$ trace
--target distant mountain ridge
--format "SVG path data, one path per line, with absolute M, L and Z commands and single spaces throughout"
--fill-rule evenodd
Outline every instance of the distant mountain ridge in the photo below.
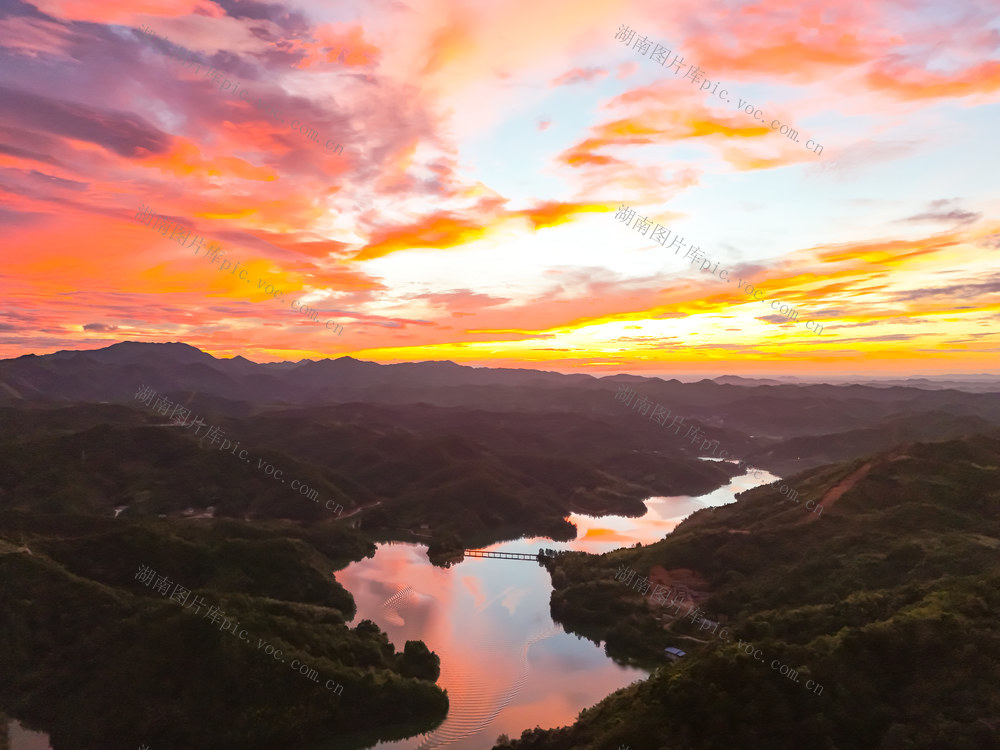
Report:
M 526 369 L 471 367 L 448 361 L 435 361 L 383 364 L 348 357 L 294 362 L 254 363 L 241 356 L 222 360 L 182 342 L 148 343 L 125 341 L 101 349 L 82 351 L 64 350 L 48 355 L 28 355 L 0 362 L 0 404 L 32 399 L 121 401 L 128 390 L 143 383 L 161 391 L 188 390 L 208 392 L 221 397 L 252 400 L 261 403 L 341 403 L 357 399 L 399 404 L 409 390 L 495 386 L 550 389 L 555 388 L 603 389 L 623 383 L 646 384 L 661 393 L 683 393 L 690 403 L 730 402 L 743 396 L 750 387 L 754 396 L 802 398 L 808 396 L 839 397 L 877 390 L 879 400 L 901 400 L 933 388 L 944 390 L 925 378 L 916 380 L 924 389 L 906 385 L 906 380 L 892 386 L 876 380 L 867 385 L 823 385 L 728 376 L 685 383 L 678 380 L 630 375 L 595 376 Z M 455 399 L 433 400 L 429 402 L 454 406 Z M 376 388 L 393 390 L 379 398 Z
M 105 403 L 134 405 L 133 395 L 143 384 L 203 414 L 245 417 L 291 408 L 310 408 L 361 403 L 396 408 L 423 405 L 509 415 L 571 413 L 602 419 L 624 419 L 636 426 L 649 420 L 612 397 L 623 384 L 684 420 L 673 436 L 680 443 L 693 425 L 719 440 L 728 453 L 783 473 L 888 448 L 899 440 L 932 440 L 970 435 L 1000 424 L 1000 393 L 925 387 L 931 380 L 918 380 L 920 387 L 885 384 L 823 384 L 793 383 L 728 376 L 691 382 L 623 374 L 600 377 L 535 370 L 473 367 L 442 361 L 379 364 L 350 357 L 258 364 L 239 356 L 222 360 L 185 343 L 144 343 L 127 341 L 92 351 L 62 351 L 47 355 L 29 355 L 0 361 L 0 406 Z M 654 443 L 669 440 L 670 431 L 661 428 Z

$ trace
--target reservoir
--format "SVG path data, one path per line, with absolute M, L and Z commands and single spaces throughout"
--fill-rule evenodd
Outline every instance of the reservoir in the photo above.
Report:
M 593 705 L 615 691 L 648 676 L 645 670 L 616 664 L 598 645 L 563 631 L 549 616 L 550 574 L 535 561 L 467 558 L 447 569 L 430 565 L 424 545 L 391 542 L 379 544 L 375 556 L 352 564 L 334 574 L 356 600 L 358 613 L 351 625 L 368 618 L 379 625 L 400 652 L 408 640 L 421 640 L 442 659 L 439 685 L 449 692 L 450 714 L 437 729 L 423 736 L 375 745 L 380 750 L 410 750 L 449 747 L 453 750 L 480 750 L 491 747 L 500 733 L 515 737 L 536 726 L 551 728 L 573 723 L 580 711 Z M 640 517 L 570 515 L 568 519 L 578 527 L 576 540 L 557 543 L 545 538 L 527 538 L 495 544 L 485 549 L 536 554 L 539 548 L 585 551 L 594 554 L 659 541 L 695 510 L 733 503 L 737 493 L 779 478 L 762 471 L 760 481 L 746 474 L 734 477 L 729 484 L 702 496 L 649 497 L 645 502 L 647 512 Z M 26 730 L 15 720 L 5 728 L 0 721 L 0 737 L 11 750 L 51 750 L 46 733 Z
M 358 613 L 352 625 L 369 618 L 385 631 L 399 652 L 408 640 L 421 640 L 442 659 L 439 685 L 448 691 L 451 709 L 444 723 L 427 735 L 375 745 L 380 750 L 411 750 L 447 747 L 457 750 L 480 750 L 491 747 L 500 733 L 517 738 L 524 729 L 557 727 L 573 723 L 581 711 L 621 688 L 649 676 L 645 670 L 616 664 L 596 644 L 566 632 L 549 615 L 550 574 L 538 562 L 469 557 L 447 569 L 430 565 L 424 545 L 396 542 L 380 544 L 374 557 L 353 564 L 334 574 L 356 600 Z M 495 544 L 485 549 L 536 554 L 539 548 L 583 551 L 599 554 L 620 548 L 659 541 L 687 516 L 701 508 L 733 503 L 735 494 L 761 483 L 746 474 L 734 477 L 729 484 L 703 496 L 652 497 L 644 501 L 648 511 L 639 518 L 568 516 L 579 530 L 575 541 L 557 542 L 544 538 L 527 538 Z M 778 478 L 761 472 L 763 484 Z

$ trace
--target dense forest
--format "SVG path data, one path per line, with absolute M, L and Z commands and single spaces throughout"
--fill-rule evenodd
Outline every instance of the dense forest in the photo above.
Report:
M 733 747 L 841 750 L 996 750 L 1000 727 L 1000 556 L 1000 433 L 936 444 L 909 444 L 880 455 L 807 472 L 784 480 L 800 491 L 796 502 L 787 501 L 775 484 L 744 493 L 734 505 L 698 511 L 661 542 L 597 556 L 574 552 L 547 561 L 553 581 L 552 615 L 572 631 L 606 643 L 608 653 L 656 669 L 651 679 L 620 691 L 583 713 L 571 728 L 527 730 L 519 740 L 500 739 L 495 750 L 594 749 L 626 745 L 667 750 L 727 750 Z M 655 597 L 625 571 L 682 593 L 683 602 Z M 804 508 L 807 498 L 825 505 L 821 515 Z M 674 662 L 667 658 L 667 647 L 686 653 Z
M 332 732 L 356 745 L 363 737 L 403 736 L 435 725 L 447 714 L 447 697 L 433 683 L 438 677 L 438 659 L 419 642 L 409 642 L 400 654 L 377 627 L 365 619 L 350 629 L 344 622 L 354 616 L 353 598 L 329 575 L 331 567 L 371 552 L 355 535 L 331 525 L 306 529 L 284 522 L 251 525 L 231 520 L 189 522 L 39 515 L 7 511 L 0 514 L 0 641 L 5 679 L 0 682 L 0 703 L 6 712 L 47 729 L 55 746 L 91 750 L 134 747 L 143 742 L 154 747 L 259 748 L 300 747 L 311 738 Z M 141 567 L 153 569 L 202 599 L 205 609 L 186 607 L 139 579 Z M 242 640 L 205 616 L 215 605 L 249 634 Z M 262 641 L 281 650 L 285 661 L 296 659 L 318 672 L 319 679 L 291 669 L 258 645 Z M 328 679 L 341 687 L 328 690 Z

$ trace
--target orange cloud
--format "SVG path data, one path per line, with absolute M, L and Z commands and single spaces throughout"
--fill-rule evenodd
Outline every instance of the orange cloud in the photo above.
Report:
M 565 164 L 576 167 L 588 165 L 601 166 L 621 161 L 610 156 L 595 154 L 597 150 L 613 146 L 632 145 L 641 145 L 654 143 L 654 138 L 648 137 L 663 134 L 658 128 L 643 125 L 631 120 L 622 119 L 592 127 L 591 131 L 593 135 L 562 153 L 558 158 Z
M 288 235 L 274 235 L 268 238 L 272 243 L 292 252 L 318 258 L 337 257 L 343 256 L 350 246 L 349 243 L 326 239 L 318 240 L 289 240 Z
M 129 0 L 103 0 L 99 3 L 95 3 L 90 0 L 33 0 L 32 4 L 49 15 L 67 20 L 88 21 L 99 23 L 127 23 L 138 14 L 145 14 L 170 17 L 180 17 L 192 15 L 201 15 L 216 17 L 225 15 L 221 8 L 209 0 Z
M 595 152 L 603 148 L 654 144 L 659 140 L 665 141 L 721 135 L 730 138 L 756 138 L 768 136 L 772 131 L 764 126 L 732 124 L 737 121 L 730 117 L 717 118 L 700 107 L 692 105 L 690 109 L 661 111 L 654 108 L 635 115 L 594 126 L 590 129 L 592 135 L 560 154 L 558 159 L 571 167 L 619 165 L 621 160 Z
M 714 24 L 683 24 L 689 27 L 684 37 L 684 52 L 691 51 L 687 62 L 706 69 L 706 77 L 712 79 L 740 73 L 760 73 L 806 81 L 828 76 L 833 68 L 848 68 L 879 58 L 894 42 L 886 26 L 894 20 L 886 18 L 886 10 L 878 4 L 831 7 L 825 3 L 794 0 L 762 0 L 727 16 L 722 31 Z
M 613 209 L 601 204 L 565 203 L 552 201 L 541 204 L 534 208 L 514 213 L 524 216 L 531 221 L 535 229 L 563 224 L 570 220 L 572 216 L 582 213 L 607 212 Z
M 385 256 L 395 252 L 417 248 L 444 248 L 453 247 L 480 239 L 487 234 L 488 228 L 476 221 L 457 218 L 449 212 L 438 212 L 422 219 L 416 223 L 405 227 L 388 229 L 375 233 L 371 242 L 367 245 L 353 258 L 356 262 Z
M 304 50 L 306 54 L 296 67 L 304 69 L 321 62 L 336 62 L 348 67 L 368 67 L 378 63 L 381 56 L 381 49 L 373 43 L 365 40 L 363 27 L 359 24 L 349 26 L 345 24 L 330 24 L 317 27 L 313 32 L 316 42 L 292 42 L 291 48 Z
M 274 181 L 278 176 L 269 168 L 256 166 L 243 159 L 229 156 L 217 156 L 211 159 L 204 159 L 197 145 L 188 140 L 177 139 L 171 152 L 165 154 L 147 157 L 143 163 L 156 167 L 176 176 L 196 175 L 214 177 L 232 177 L 249 180 L 262 181 Z
M 828 74 L 830 67 L 851 67 L 868 61 L 876 51 L 875 45 L 858 39 L 853 33 L 827 27 L 816 36 L 817 30 L 814 26 L 808 39 L 799 39 L 811 30 L 801 27 L 797 20 L 795 30 L 775 30 L 769 18 L 766 24 L 756 25 L 752 36 L 740 36 L 746 43 L 745 49 L 731 53 L 717 43 L 709 44 L 707 39 L 699 39 L 694 42 L 696 64 L 710 67 L 717 76 L 719 69 L 728 73 L 741 71 L 774 74 L 802 79 L 807 77 Z
M 934 253 L 957 244 L 960 234 L 949 234 L 931 238 L 924 238 L 906 241 L 894 240 L 860 243 L 850 243 L 825 250 L 817 249 L 820 262 L 829 263 L 848 261 L 870 264 L 879 264 L 885 267 L 897 267 L 914 258 Z
M 1000 89 L 1000 62 L 988 61 L 951 75 L 941 74 L 923 70 L 912 70 L 900 73 L 899 69 L 890 71 L 883 65 L 866 76 L 867 84 L 874 89 L 888 92 L 901 99 L 911 100 L 966 96 L 991 93 Z M 907 80 L 900 80 L 900 75 Z
M 612 210 L 604 204 L 547 202 L 528 209 L 512 211 L 502 211 L 500 206 L 505 200 L 489 199 L 480 203 L 477 208 L 486 210 L 481 218 L 461 218 L 448 211 L 431 214 L 408 226 L 391 228 L 374 233 L 370 242 L 352 260 L 360 261 L 383 257 L 397 251 L 419 248 L 432 248 L 441 249 L 458 246 L 479 240 L 486 236 L 494 226 L 518 218 L 527 219 L 535 229 L 566 223 L 574 213 L 603 212 Z
M 593 153 L 596 148 L 604 147 L 608 143 L 593 139 L 586 140 L 566 151 L 559 157 L 562 161 L 572 167 L 591 166 L 602 166 L 621 163 L 621 161 L 612 157 Z M 649 144 L 649 138 L 643 141 Z
M 621 12 L 620 4 L 611 0 L 591 0 L 582 4 L 576 0 L 551 0 L 543 4 L 533 0 L 509 0 L 472 6 L 457 0 L 414 0 L 407 3 L 406 31 L 413 44 L 395 45 L 404 48 L 391 67 L 411 83 L 427 91 L 454 95 L 502 78 L 512 70 L 530 70 L 538 65 L 547 67 L 550 60 L 574 56 L 579 45 L 580 29 L 612 27 Z M 567 25 L 566 18 L 572 18 L 574 23 Z
M 743 171 L 770 169 L 799 161 L 806 161 L 812 155 L 808 152 L 802 152 L 786 147 L 782 155 L 775 157 L 766 157 L 748 153 L 743 149 L 727 147 L 723 151 L 723 158 L 737 169 Z

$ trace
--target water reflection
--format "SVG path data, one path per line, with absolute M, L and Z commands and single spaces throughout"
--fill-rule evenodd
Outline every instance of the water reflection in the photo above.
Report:
M 573 723 L 582 709 L 594 705 L 609 694 L 648 675 L 645 671 L 617 665 L 596 645 L 566 633 L 549 616 L 550 583 L 548 573 L 535 562 L 469 558 L 447 570 L 430 566 L 424 545 L 390 542 L 379 545 L 376 555 L 336 573 L 336 578 L 353 594 L 359 610 L 355 622 L 364 617 L 377 622 L 400 651 L 408 640 L 422 640 L 443 659 L 440 685 L 449 691 L 450 711 L 446 721 L 431 735 L 377 746 L 396 750 L 450 746 L 457 750 L 489 747 L 500 733 L 516 736 L 537 725 L 549 728 Z M 716 491 L 700 496 L 653 497 L 646 500 L 647 513 L 640 518 L 568 516 L 578 526 L 578 538 L 566 544 L 536 537 L 498 544 L 487 549 L 535 553 L 539 547 L 580 550 L 598 554 L 625 546 L 658 541 L 694 510 L 732 503 L 736 493 L 779 478 L 762 471 L 761 482 L 743 474 Z M 4 733 L 5 716 L 0 715 L 0 750 L 51 750 L 47 734 L 27 730 L 13 719 Z
M 448 690 L 451 710 L 443 725 L 429 735 L 391 743 L 380 743 L 377 747 L 404 750 L 450 746 L 457 750 L 489 748 L 500 733 L 518 737 L 525 728 L 562 726 L 574 722 L 579 712 L 619 689 L 648 675 L 644 670 L 616 665 L 597 645 L 565 632 L 549 617 L 550 578 L 538 562 L 469 558 L 446 570 L 430 565 L 423 545 L 394 542 L 380 545 L 374 558 L 362 560 L 334 574 L 356 599 L 359 619 L 371 619 L 387 632 L 397 649 L 402 649 L 406 640 L 422 640 L 442 658 L 440 686 Z M 536 553 L 539 547 L 581 550 L 598 554 L 625 546 L 658 541 L 696 509 L 733 503 L 735 494 L 761 483 L 744 474 L 718 490 L 701 496 L 654 497 L 646 500 L 647 513 L 640 518 L 569 516 L 579 529 L 578 539 L 564 544 L 536 537 L 498 544 L 486 549 Z M 762 473 L 765 483 L 776 478 Z
M 577 540 L 563 544 L 547 543 L 540 545 L 557 549 L 570 549 L 596 554 L 601 554 L 621 547 L 632 546 L 638 542 L 644 545 L 660 541 L 690 514 L 702 508 L 722 506 L 734 502 L 737 493 L 774 481 L 779 478 L 761 470 L 760 481 L 747 474 L 735 477 L 726 485 L 700 497 L 685 495 L 649 498 L 646 502 L 647 514 L 637 518 L 614 516 L 593 517 L 579 514 L 572 514 L 567 518 L 578 527 Z M 499 546 L 506 550 L 522 551 L 505 543 Z
M 387 632 L 398 649 L 408 640 L 421 639 L 443 659 L 439 684 L 449 692 L 451 708 L 445 723 L 429 736 L 379 745 L 386 748 L 427 748 L 449 746 L 457 749 L 489 747 L 500 732 L 519 736 L 523 729 L 541 722 L 551 726 L 573 722 L 580 710 L 618 689 L 646 676 L 645 671 L 614 665 L 596 645 L 565 633 L 549 618 L 549 575 L 535 562 L 470 558 L 446 570 L 429 565 L 424 546 L 396 542 L 381 546 L 373 559 L 362 560 L 335 575 L 357 599 L 358 617 L 372 619 Z
M 25 728 L 16 720 L 11 720 L 7 726 L 7 733 L 5 738 L 0 739 L 0 748 L 12 750 L 51 750 L 48 735 L 43 732 L 32 731 Z M 7 745 L 2 744 L 5 740 Z

